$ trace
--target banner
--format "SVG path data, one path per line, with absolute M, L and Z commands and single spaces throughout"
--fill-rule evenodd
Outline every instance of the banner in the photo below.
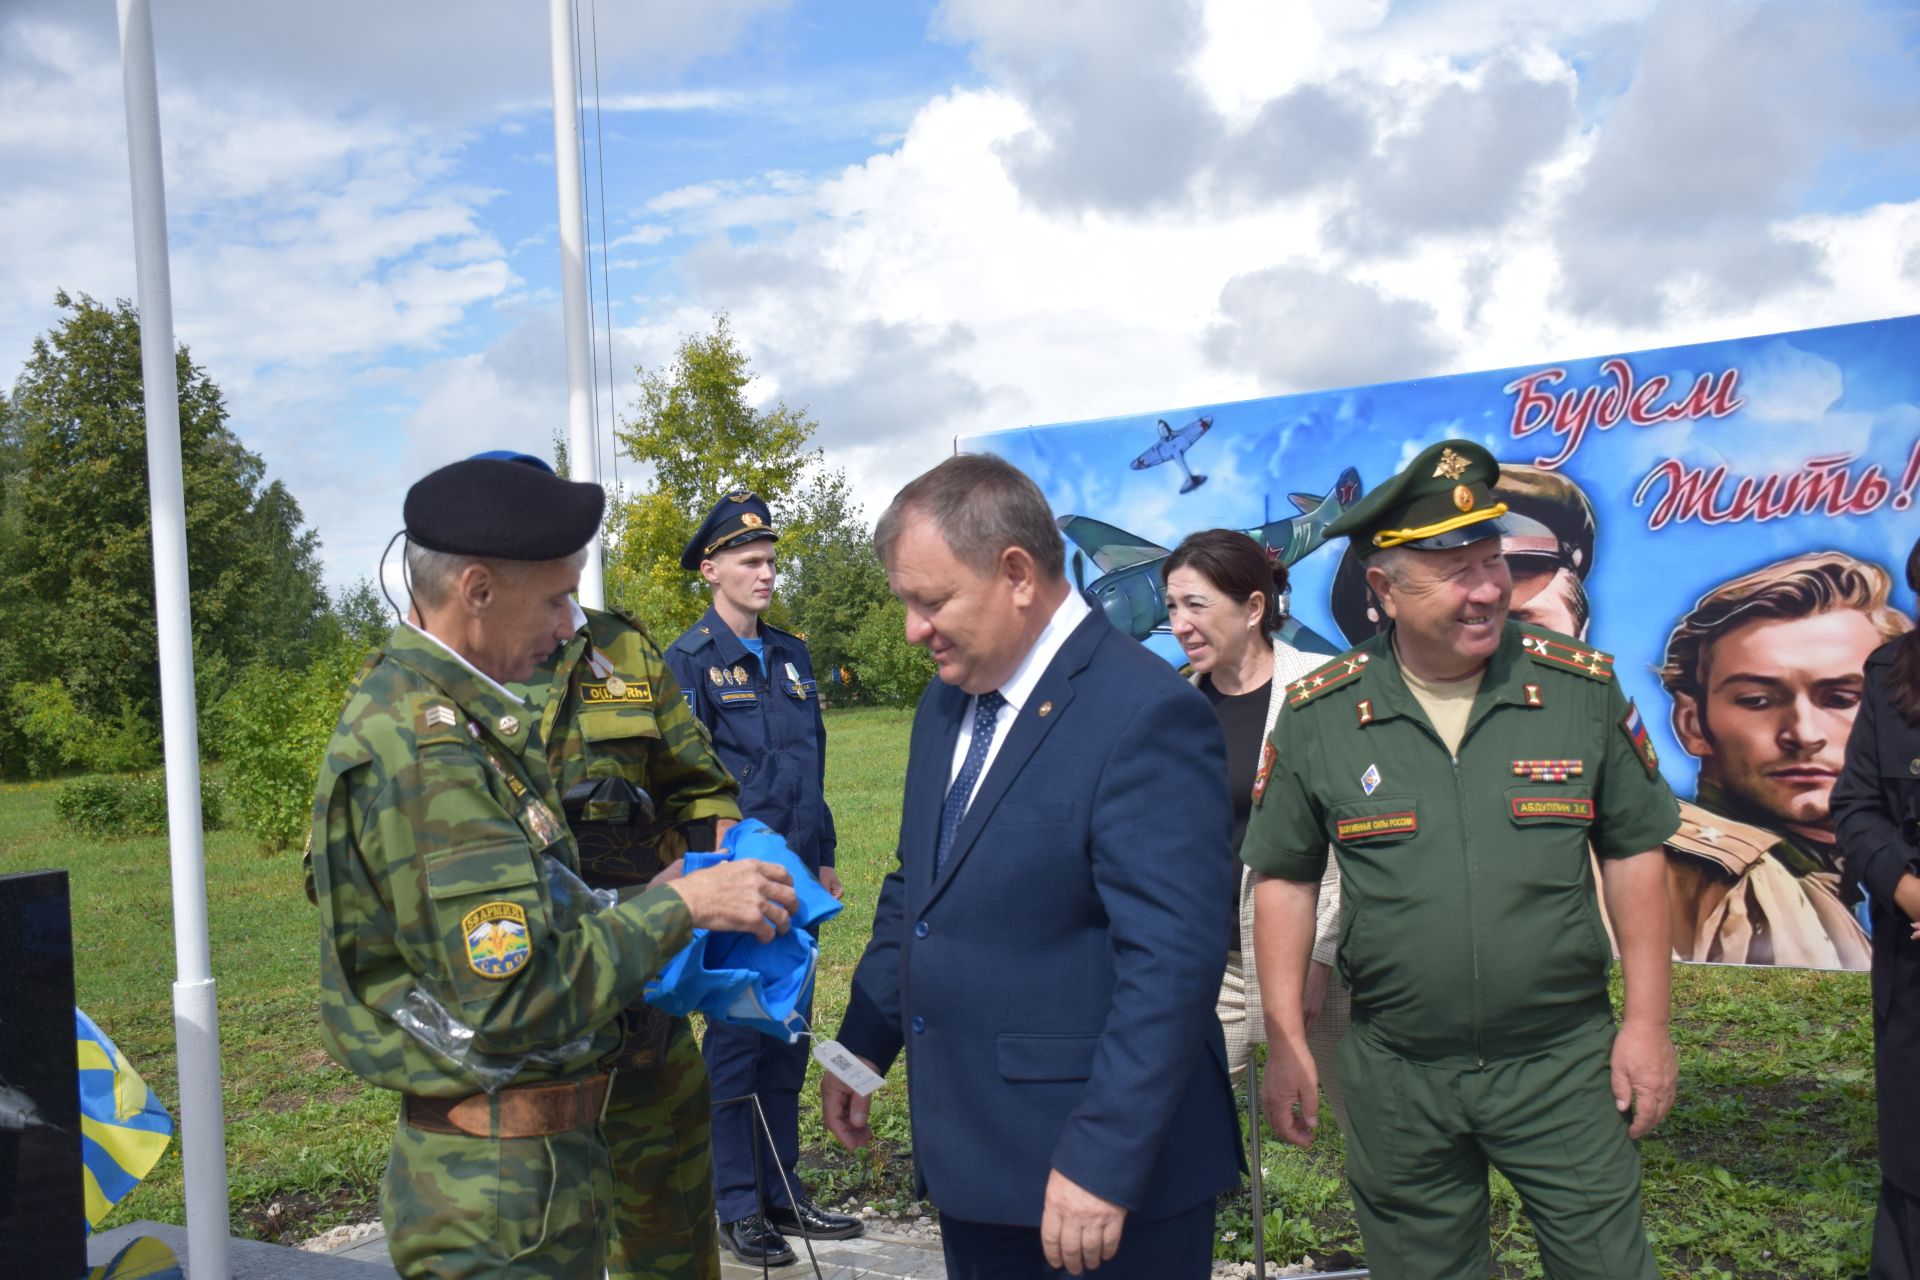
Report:
M 1868 958 L 1865 894 L 1835 846 L 1828 803 L 1858 699 L 1866 654 L 1913 624 L 1904 566 L 1920 526 L 1920 317 L 1906 318 L 1405 382 L 1027 428 L 960 440 L 961 451 L 997 453 L 1030 474 L 1048 496 L 1068 541 L 1069 571 L 1117 624 L 1175 663 L 1181 652 L 1168 633 L 1158 563 L 1186 533 L 1213 526 L 1245 529 L 1291 566 L 1289 643 L 1334 653 L 1374 633 L 1383 620 L 1344 541 L 1323 546 L 1325 524 L 1347 504 L 1437 440 L 1460 436 L 1485 444 L 1502 463 L 1500 495 L 1517 519 L 1504 545 L 1515 583 L 1513 614 L 1608 650 L 1683 807 L 1684 827 L 1667 849 L 1680 959 L 1865 970 Z

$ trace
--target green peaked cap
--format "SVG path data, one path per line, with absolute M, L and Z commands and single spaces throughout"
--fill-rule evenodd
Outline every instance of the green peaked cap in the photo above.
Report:
M 1328 538 L 1347 536 L 1361 555 L 1396 546 L 1436 550 L 1466 545 L 1504 532 L 1500 519 L 1508 510 L 1492 491 L 1500 473 L 1498 463 L 1482 445 L 1454 438 L 1423 449 L 1403 470 L 1371 490 L 1327 526 Z

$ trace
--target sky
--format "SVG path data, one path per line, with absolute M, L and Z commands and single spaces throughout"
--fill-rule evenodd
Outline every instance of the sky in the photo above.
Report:
M 959 437 L 1018 427 L 1920 313 L 1920 8 L 1874 0 L 1126 0 L 578 1 L 604 479 L 644 486 L 646 475 L 613 452 L 611 423 L 631 402 L 636 368 L 658 369 L 724 310 L 754 364 L 753 399 L 807 410 L 829 465 L 845 470 L 869 518 Z M 412 479 L 478 449 L 548 452 L 567 423 L 547 11 L 533 0 L 340 0 L 325 6 L 172 0 L 155 8 L 176 334 L 226 394 L 233 429 L 300 500 L 335 585 L 372 575 Z M 0 378 L 11 379 L 58 316 L 57 290 L 108 300 L 136 295 L 115 12 L 111 0 L 0 0 Z

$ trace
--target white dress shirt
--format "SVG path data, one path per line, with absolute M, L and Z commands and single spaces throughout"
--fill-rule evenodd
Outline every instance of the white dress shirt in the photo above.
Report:
M 1079 591 L 1070 589 L 1013 675 L 998 688 L 1005 701 L 998 711 L 992 741 L 980 774 L 982 780 L 987 776 L 1010 729 L 1044 673 L 1066 640 L 1091 611 L 1091 607 Z M 949 789 L 959 776 L 971 744 L 977 696 L 969 697 L 956 740 L 949 773 Z M 977 780 L 974 790 L 977 795 L 979 784 Z

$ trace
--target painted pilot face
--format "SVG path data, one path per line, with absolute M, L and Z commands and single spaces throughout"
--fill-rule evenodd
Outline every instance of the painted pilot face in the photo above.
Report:
M 1167 575 L 1165 600 L 1171 632 L 1195 670 L 1203 673 L 1222 668 L 1232 670 L 1245 656 L 1250 645 L 1260 639 L 1258 625 L 1266 602 L 1256 593 L 1243 603 L 1235 601 L 1204 574 L 1189 566 L 1184 566 Z
M 1429 679 L 1462 679 L 1481 668 L 1498 648 L 1509 610 L 1513 582 L 1499 539 L 1489 537 L 1462 547 L 1439 550 L 1416 550 L 1396 558 L 1397 579 L 1378 563 L 1367 567 L 1367 580 L 1396 626 L 1396 641 L 1401 657 L 1417 674 Z
M 1704 704 L 1687 694 L 1675 697 L 1675 726 L 1685 750 L 1701 759 L 1701 777 L 1781 824 L 1796 827 L 1817 838 L 1831 839 L 1830 793 L 1842 765 L 1845 745 L 1862 695 L 1864 659 L 1884 640 L 1865 612 L 1843 608 L 1796 619 L 1762 618 L 1728 631 L 1712 642 L 1702 654 Z
M 760 538 L 741 545 L 716 551 L 700 565 L 702 577 L 712 586 L 716 599 L 737 616 L 754 616 L 762 613 L 769 607 L 777 575 L 777 559 L 775 545 L 770 539 Z
M 979 573 L 958 558 L 932 520 L 917 514 L 906 515 L 887 564 L 889 587 L 906 609 L 905 636 L 909 643 L 924 646 L 937 664 L 939 679 L 972 695 L 997 689 L 1014 673 L 1032 641 L 1023 629 L 1022 609 L 1033 602 L 1036 588 L 1031 559 L 1010 548 L 990 574 Z
M 1578 579 L 1572 570 L 1550 563 L 1543 565 L 1538 559 L 1507 556 L 1513 584 L 1509 611 L 1514 620 L 1553 630 L 1577 639 L 1584 638 L 1584 626 L 1575 612 L 1573 594 L 1578 588 Z

